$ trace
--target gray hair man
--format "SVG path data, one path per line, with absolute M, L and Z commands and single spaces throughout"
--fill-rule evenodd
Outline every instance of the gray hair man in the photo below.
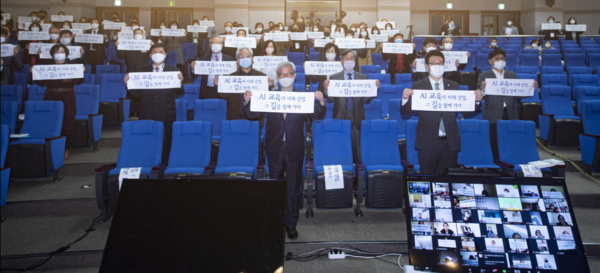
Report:
M 200 85 L 200 93 L 199 98 L 202 99 L 221 99 L 221 98 L 215 85 L 214 80 L 218 75 L 213 74 L 207 75 L 198 75 L 193 73 L 193 82 Z M 223 53 L 223 41 L 219 36 L 214 36 L 209 39 L 208 47 L 210 48 L 208 53 L 199 60 L 202 61 L 217 62 L 226 61 L 236 61 L 233 57 Z M 191 68 L 192 72 L 194 72 L 196 63 L 195 61 L 191 63 Z

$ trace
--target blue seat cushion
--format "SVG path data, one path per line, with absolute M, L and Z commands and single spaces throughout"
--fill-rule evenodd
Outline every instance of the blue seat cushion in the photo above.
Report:
M 555 120 L 560 119 L 570 119 L 579 120 L 582 118 L 575 116 L 554 116 L 554 118 Z
M 213 141 L 220 141 L 221 137 L 220 135 L 213 135 L 212 138 Z
M 143 174 L 147 174 L 149 178 L 152 176 L 152 168 L 150 167 L 142 167 L 141 172 L 140 170 L 140 175 Z M 120 169 L 122 168 L 117 168 L 109 171 L 109 176 L 112 175 L 119 175 L 120 173 Z
M 398 139 L 406 139 L 406 135 L 398 135 Z
M 256 169 L 255 167 L 240 166 L 220 167 L 217 166 L 216 170 L 215 168 L 215 173 L 236 173 L 234 172 L 248 173 L 252 174 L 254 178 Z
M 204 168 L 167 168 L 164 173 L 164 174 L 181 173 L 194 173 L 203 174 L 204 172 Z
M 366 173 L 370 172 L 371 171 L 377 171 L 379 170 L 384 171 L 388 171 L 390 170 L 403 172 L 403 166 L 401 165 L 366 165 L 365 168 Z
M 10 142 L 10 145 L 27 144 L 45 144 L 45 139 L 33 138 L 21 138 L 23 139 L 18 139 Z

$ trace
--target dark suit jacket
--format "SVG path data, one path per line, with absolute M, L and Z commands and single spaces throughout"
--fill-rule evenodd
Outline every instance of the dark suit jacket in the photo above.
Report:
M 382 58 L 386 60 L 389 60 L 388 73 L 391 74 L 396 74 L 397 56 L 398 54 L 383 53 Z M 402 68 L 404 73 L 408 73 L 412 70 L 410 68 L 414 60 L 416 55 L 416 50 L 415 52 L 414 49 L 412 54 L 403 54 L 404 56 L 404 65 Z
M 458 83 L 460 80 L 459 76 L 460 74 L 460 70 L 463 70 L 466 66 L 466 64 L 459 64 L 458 68 L 457 66 L 457 71 L 452 71 L 444 72 L 444 76 L 443 74 L 444 79 L 447 79 Z M 444 51 L 444 49 L 440 49 L 440 51 Z
M 509 119 L 518 119 L 517 108 L 515 101 L 515 99 L 519 100 L 523 97 L 505 96 L 500 96 L 492 95 L 490 96 L 485 96 L 485 106 L 483 112 L 483 119 L 488 120 L 491 124 L 495 124 L 497 120 L 502 118 L 504 107 L 504 103 L 506 103 L 507 111 Z M 488 78 L 495 79 L 496 77 L 495 73 L 491 70 L 483 72 L 479 75 L 478 80 L 477 89 L 481 89 L 481 85 L 483 81 Z M 517 75 L 513 72 L 504 70 L 504 79 L 517 79 Z
M 227 100 L 227 120 L 244 119 L 248 118 L 243 111 L 243 94 L 231 93 L 219 93 L 219 96 L 223 99 Z M 267 76 L 262 72 L 252 69 L 251 70 L 249 75 L 244 75 L 240 69 L 235 72 L 230 74 L 229 76 Z M 264 119 L 258 119 L 261 128 L 264 124 Z M 216 84 L 214 88 L 219 88 Z
M 95 51 L 90 50 L 90 48 L 92 44 L 86 44 L 82 43 L 81 46 L 83 46 L 85 51 L 85 57 L 88 62 L 98 63 L 102 63 L 106 59 L 106 47 L 108 47 L 109 43 L 108 41 L 105 41 L 103 45 L 97 44 L 93 44 Z M 98 29 L 98 35 L 100 35 L 107 34 L 104 30 Z M 92 34 L 92 30 L 87 30 L 83 32 L 87 34 Z
M 283 136 L 285 131 L 289 159 L 295 161 L 302 162 L 305 153 L 304 148 L 304 128 L 305 120 L 308 115 L 312 116 L 314 120 L 320 120 L 324 118 L 326 111 L 326 106 L 323 106 L 315 99 L 314 110 L 314 114 L 286 114 L 285 120 L 282 113 L 262 113 L 250 111 L 251 101 L 244 106 L 244 112 L 248 118 L 254 120 L 267 118 L 267 124 L 265 140 L 265 148 L 267 157 L 273 160 L 279 157 Z M 305 92 L 300 90 L 293 88 L 293 92 Z M 283 92 L 279 90 L 274 90 L 274 92 Z
M 418 150 L 433 150 L 435 147 L 434 143 L 438 142 L 440 120 L 442 119 L 444 122 L 448 144 L 451 150 L 456 151 L 461 150 L 461 143 L 460 134 L 456 118 L 456 112 L 426 111 L 420 111 L 417 126 L 417 130 L 415 140 L 415 148 Z M 419 90 L 433 90 L 430 80 L 427 78 L 412 84 L 412 89 Z M 444 90 L 440 91 L 441 93 L 445 90 L 460 90 L 459 84 L 444 78 Z M 412 110 L 412 95 L 406 103 L 400 107 L 400 112 L 405 115 L 409 115 Z M 464 116 L 471 114 L 471 112 L 463 112 Z M 475 110 L 480 109 L 480 105 L 476 105 Z
M 165 123 L 173 123 L 176 119 L 175 96 L 178 95 L 183 94 L 183 85 L 180 88 L 164 89 L 127 90 L 134 96 L 141 97 L 140 111 L 139 115 L 139 119 L 163 121 L 167 127 L 169 125 Z M 167 72 L 180 71 L 178 68 L 168 65 L 166 62 L 162 72 Z M 152 73 L 153 67 L 154 66 L 150 65 L 141 69 L 139 72 L 148 72 Z
M 127 73 L 134 72 L 139 72 L 148 65 L 150 57 L 150 51 L 141 52 L 143 51 L 137 51 L 117 50 L 117 57 L 120 59 L 124 59 L 127 67 Z
M 365 120 L 364 103 L 370 103 L 370 101 L 377 97 L 353 97 L 353 108 L 350 113 L 347 109 L 347 97 L 328 97 L 326 91 L 325 96 L 328 102 L 334 102 L 333 115 L 333 119 L 344 119 L 351 120 L 352 124 L 356 129 L 360 130 L 361 126 L 361 121 Z M 342 74 L 346 71 L 340 71 L 342 72 L 335 73 L 330 76 L 330 80 L 344 80 L 346 77 Z M 354 74 L 354 80 L 365 80 L 369 78 L 366 75 L 355 71 Z
M 205 90 L 207 86 L 208 75 L 200 75 L 193 74 L 192 78 L 193 78 L 194 83 L 197 84 L 199 83 L 201 85 L 200 94 L 202 94 L 203 90 Z M 211 61 L 212 57 L 212 53 L 209 49 L 209 51 L 206 55 L 199 59 L 202 61 Z M 220 61 L 235 61 L 235 59 L 223 53 L 222 56 L 222 60 Z M 199 82 L 198 79 L 199 75 L 200 76 Z

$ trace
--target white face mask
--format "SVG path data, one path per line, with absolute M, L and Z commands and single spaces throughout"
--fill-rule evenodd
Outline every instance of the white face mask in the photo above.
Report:
M 548 23 L 554 23 L 554 20 L 548 20 Z
M 51 34 L 49 35 L 51 40 L 57 40 L 59 38 L 59 34 Z
M 445 43 L 444 46 L 445 49 L 450 50 L 453 48 L 453 44 L 451 43 Z
M 199 26 L 199 24 L 193 24 L 193 26 Z
M 378 35 L 379 33 L 380 32 L 376 30 L 371 33 L 374 35 Z
M 367 36 L 367 32 L 361 32 L 362 37 L 363 36 Z
M 344 34 L 342 33 L 344 33 L 344 29 L 342 27 L 340 30 L 340 33 Z
M 32 26 L 31 31 L 38 32 L 40 30 L 39 27 L 33 27 Z
M 392 28 L 390 27 L 386 27 L 386 30 L 392 30 Z
M 434 65 L 429 67 L 430 72 L 429 70 L 430 75 L 436 78 L 442 77 L 444 73 L 444 66 L 442 65 Z
M 285 88 L 288 88 L 292 86 L 295 80 L 295 78 L 280 78 L 282 79 L 278 79 L 278 81 L 279 85 Z
M 494 62 L 494 68 L 498 70 L 503 70 L 506 64 L 506 62 L 504 61 L 498 61 Z
M 333 31 L 336 29 L 336 25 L 332 25 L 331 28 L 332 32 Z
M 57 61 L 64 61 L 66 58 L 66 54 L 64 53 L 57 53 L 54 55 L 54 59 Z
M 5 39 L 6 40 L 4 37 L 0 37 L 0 43 L 5 43 Z
M 68 26 L 63 26 L 63 29 L 70 29 L 70 27 Z
M 211 49 L 213 53 L 217 53 L 221 52 L 222 48 L 222 45 L 220 44 L 212 44 L 211 47 Z
M 166 57 L 165 55 L 158 53 L 156 53 L 152 55 L 152 58 L 151 56 L 153 62 L 156 63 L 160 64 L 160 63 L 164 62 L 164 61 Z
M 231 27 L 225 27 L 225 31 L 227 32 L 231 32 L 232 28 L 231 30 Z
M 427 47 L 426 50 L 426 52 L 428 52 L 432 51 L 436 49 L 435 47 Z
M 137 40 L 142 40 L 143 39 L 143 35 L 138 34 L 134 36 L 134 39 Z
M 177 26 L 176 25 L 172 25 L 171 28 L 171 29 L 176 30 L 177 28 Z
M 551 46 L 551 44 L 545 44 L 545 45 L 546 48 L 550 48 Z
M 314 28 L 313 31 L 313 32 L 317 32 L 320 30 L 318 28 Z
M 343 61 L 344 70 L 349 71 L 353 70 L 355 66 L 355 62 L 353 61 L 345 61 L 344 63 Z
M 166 26 L 160 26 L 160 29 L 166 29 Z
M 352 28 L 350 29 L 354 32 L 356 32 L 356 28 Z
M 259 27 L 260 28 L 256 28 L 257 33 L 258 32 L 262 32 L 263 28 Z
M 272 47 L 267 47 L 265 50 L 266 53 L 268 54 L 272 54 L 274 52 L 274 48 Z
M 337 53 L 326 53 L 326 59 L 330 61 L 331 61 L 335 60 L 336 54 Z
M 100 24 L 94 23 L 91 24 L 92 29 L 98 29 L 99 25 Z
M 493 42 L 492 41 L 491 46 L 495 47 L 496 45 L 497 47 L 497 43 Z
M 535 43 L 533 44 L 532 45 L 533 48 L 537 48 L 538 46 L 539 45 Z
M 69 45 L 71 43 L 71 39 L 69 38 L 61 38 L 60 40 L 61 44 L 65 45 Z
M 507 25 L 510 26 L 512 25 L 512 22 L 508 21 L 510 22 L 507 22 Z
M 31 17 L 32 19 L 32 21 L 37 21 L 40 19 L 37 17 Z
M 575 24 L 577 22 L 575 20 L 571 20 L 570 22 L 571 24 Z

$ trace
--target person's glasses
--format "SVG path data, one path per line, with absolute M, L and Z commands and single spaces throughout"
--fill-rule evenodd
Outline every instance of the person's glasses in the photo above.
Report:
M 428 63 L 429 66 L 441 65 L 442 66 L 446 64 L 442 63 L 432 62 L 433 63 Z
M 287 72 L 289 73 L 279 73 L 278 76 L 280 78 L 289 78 L 294 77 L 292 76 L 296 73 L 292 72 Z

